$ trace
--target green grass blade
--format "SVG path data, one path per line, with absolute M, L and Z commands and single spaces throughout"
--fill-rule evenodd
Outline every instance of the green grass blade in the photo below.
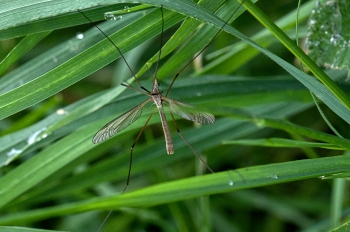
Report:
M 313 178 L 317 178 L 321 176 L 331 176 L 340 173 L 350 173 L 350 156 L 338 156 L 336 157 L 321 158 L 314 160 L 303 160 L 287 162 L 279 164 L 272 164 L 252 167 L 248 169 L 238 169 L 234 171 L 223 172 L 183 179 L 156 185 L 120 195 L 99 199 L 93 199 L 85 202 L 69 204 L 62 206 L 19 213 L 5 216 L 0 219 L 0 225 L 7 224 L 30 220 L 34 221 L 55 216 L 82 212 L 95 209 L 119 209 L 122 207 L 147 207 L 203 196 L 228 192 L 243 189 L 278 184 L 292 181 Z M 244 176 L 244 179 L 240 176 Z
M 248 114 L 240 112 L 236 113 L 227 113 L 226 111 L 225 115 L 230 115 L 233 117 L 254 122 L 257 126 L 262 127 L 266 126 L 278 129 L 287 131 L 291 133 L 294 133 L 309 137 L 310 138 L 315 139 L 332 144 L 340 145 L 344 149 L 350 149 L 350 140 L 342 138 L 322 132 L 317 131 L 309 128 L 298 125 L 285 121 L 277 119 L 267 118 L 260 118 L 255 116 L 251 116 Z
M 1 226 L 0 229 L 1 232 L 48 232 L 59 231 L 57 230 L 50 230 L 38 229 L 22 227 L 11 227 Z
M 293 140 L 289 139 L 273 138 L 268 138 L 266 139 L 242 140 L 224 141 L 223 140 L 223 144 L 244 145 L 255 146 L 276 147 L 300 148 L 315 147 L 327 149 L 345 150 L 345 148 L 340 147 L 336 145 L 331 144 L 319 143 L 300 141 Z
M 29 35 L 22 39 L 20 43 L 11 51 L 5 59 L 0 62 L 0 75 L 4 73 L 9 67 L 26 53 L 50 33 L 51 32 L 42 32 L 44 33 L 33 34 Z
M 0 110 L 1 108 L 0 119 L 1 119 L 26 108 L 36 103 L 69 86 L 109 63 L 120 56 L 110 44 L 109 40 L 106 39 L 88 49 L 66 62 L 32 81 L 25 84 L 15 89 L 0 96 Z M 160 13 L 157 11 L 143 17 L 141 21 L 135 23 L 127 27 L 110 37 L 112 40 L 117 39 L 117 43 L 123 53 L 131 49 L 136 47 L 136 46 L 159 33 L 160 20 Z M 178 21 L 182 17 L 172 17 L 165 26 L 169 26 Z M 144 26 L 147 21 L 148 27 Z
M 296 43 L 289 38 L 286 34 L 271 21 L 268 18 L 262 11 L 249 1 L 245 1 L 239 0 L 250 12 L 253 15 L 280 40 L 295 56 L 299 58 L 303 63 L 327 88 L 349 111 L 350 107 L 350 99 L 318 66 L 315 62 L 312 61 L 310 57 L 309 57 L 298 47 Z M 316 96 L 319 96 L 316 92 Z M 310 91 L 314 92 L 313 90 Z
M 210 111 L 209 105 L 218 106 L 218 98 L 221 106 L 237 107 L 248 106 L 253 106 L 273 103 L 277 101 L 284 101 L 292 99 L 301 102 L 310 102 L 311 100 L 308 91 L 295 81 L 282 78 L 273 80 L 238 79 L 234 77 L 213 76 L 209 76 L 203 77 L 195 82 L 191 80 L 183 79 L 179 80 L 173 88 L 170 95 L 176 99 L 205 107 Z M 114 100 L 113 103 L 107 106 L 102 109 L 101 106 L 106 104 L 122 93 L 126 89 L 120 85 L 108 91 L 87 97 L 82 100 L 62 109 L 63 114 L 58 114 L 55 112 L 45 119 L 25 129 L 5 136 L 0 138 L 0 143 L 4 144 L 0 149 L 0 162 L 3 166 L 15 157 L 7 156 L 12 149 L 20 150 L 24 155 L 30 147 L 37 144 L 32 144 L 28 147 L 27 141 L 36 131 L 43 130 L 37 137 L 46 134 L 46 140 L 51 139 L 58 139 L 54 135 L 52 138 L 50 134 L 57 134 L 60 128 L 68 125 L 70 132 L 78 129 L 83 125 L 80 119 L 86 116 L 85 122 L 97 120 L 105 120 L 100 125 L 102 126 L 110 120 L 127 110 L 138 104 L 145 98 L 142 96 L 129 95 L 122 98 Z M 201 98 L 195 98 L 200 94 Z M 143 85 L 147 86 L 147 82 Z M 220 88 L 220 92 L 216 91 Z M 229 94 L 233 92 L 236 94 Z M 131 92 L 127 91 L 126 94 Z

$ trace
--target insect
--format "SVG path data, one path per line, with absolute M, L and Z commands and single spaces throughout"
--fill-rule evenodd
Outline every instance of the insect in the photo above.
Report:
M 196 110 L 193 105 L 178 101 L 167 97 L 174 82 L 181 73 L 193 60 L 193 59 L 185 65 L 185 67 L 178 72 L 167 90 L 165 96 L 159 88 L 159 82 L 157 77 L 157 73 L 159 62 L 161 55 L 161 49 L 160 49 L 154 77 L 151 91 L 142 86 L 134 74 L 134 78 L 141 89 L 137 89 L 129 85 L 123 84 L 122 85 L 133 90 L 141 93 L 149 97 L 147 100 L 109 122 L 98 131 L 93 137 L 92 142 L 96 144 L 104 141 L 121 131 L 136 121 L 140 116 L 145 105 L 150 102 L 156 105 L 156 109 L 158 110 L 164 134 L 167 154 L 174 154 L 174 147 L 168 124 L 164 110 L 164 106 L 168 108 L 172 119 L 175 125 L 177 131 L 180 136 L 195 154 L 205 165 L 212 173 L 213 171 L 198 154 L 181 133 L 177 125 L 173 113 L 187 120 L 193 121 L 202 124 L 211 124 L 215 122 L 215 116 L 209 113 Z M 130 178 L 133 149 L 149 121 L 155 112 L 154 110 L 139 133 L 131 147 L 130 152 L 130 163 L 126 185 L 123 192 L 124 192 L 129 184 Z M 163 36 L 164 25 L 163 16 L 163 11 L 160 7 L 162 18 L 162 31 L 161 39 Z M 111 41 L 120 53 L 123 59 L 126 61 L 119 48 Z M 107 38 L 109 37 L 101 30 L 96 26 Z M 81 10 L 80 12 L 89 20 Z M 161 48 L 162 46 L 162 40 L 161 42 Z M 202 52 L 201 51 L 197 56 Z
M 164 97 L 159 87 L 159 82 L 157 76 L 157 72 L 161 53 L 160 49 L 153 82 L 152 90 L 150 91 L 141 85 L 135 76 L 134 76 L 139 86 L 143 91 L 140 90 L 125 84 L 121 84 L 126 87 L 139 92 L 150 97 L 147 100 L 109 122 L 98 131 L 91 141 L 96 144 L 102 142 L 129 126 L 139 118 L 142 112 L 143 107 L 148 103 L 153 101 L 159 113 L 164 134 L 167 154 L 174 154 L 174 149 L 172 139 L 167 121 L 163 108 L 163 106 L 170 108 L 170 114 L 175 123 L 173 113 L 174 113 L 187 120 L 189 120 L 203 124 L 210 124 L 215 122 L 215 118 L 214 115 L 204 112 L 196 111 L 193 105 L 171 99 L 167 97 L 173 83 L 174 83 L 175 79 L 169 87 Z M 132 150 L 148 122 L 153 115 L 153 112 L 140 132 L 137 138 L 131 148 L 131 157 L 132 155 Z M 162 34 L 164 29 L 164 22 L 162 21 Z M 175 122 L 178 133 L 183 137 L 178 128 Z M 162 19 L 163 19 L 163 9 L 161 8 Z M 192 150 L 194 149 L 189 145 Z
M 159 89 L 159 83 L 157 78 L 155 75 L 151 92 L 147 88 L 145 92 L 140 92 L 150 97 L 147 100 L 121 115 L 108 123 L 97 132 L 93 138 L 93 143 L 99 143 L 104 141 L 127 127 L 138 119 L 142 112 L 143 107 L 149 102 L 153 101 L 156 106 L 159 113 L 165 138 L 166 148 L 167 154 L 174 154 L 174 148 L 169 128 L 165 114 L 163 108 L 164 105 L 170 109 L 170 115 L 174 121 L 174 117 L 172 113 L 174 113 L 185 119 L 204 124 L 210 124 L 215 122 L 215 118 L 214 115 L 204 112 L 196 111 L 193 105 L 171 99 L 166 96 L 168 95 L 163 96 L 161 91 Z M 136 89 L 128 85 L 122 84 L 124 86 L 132 89 L 137 91 Z M 135 145 L 137 140 L 136 140 L 131 148 L 131 156 L 132 154 L 132 150 Z M 178 128 L 176 124 L 175 125 L 182 138 L 183 137 Z M 144 128 L 143 128 L 137 138 L 140 136 Z M 150 117 L 154 116 L 151 113 Z
M 92 142 L 96 144 L 104 141 L 126 128 L 136 121 L 141 116 L 142 111 L 146 104 L 152 102 L 156 106 L 134 141 L 130 149 L 130 158 L 127 182 L 123 192 L 124 192 L 129 184 L 130 179 L 133 149 L 151 118 L 157 110 L 159 114 L 164 134 L 167 154 L 174 154 L 174 147 L 167 120 L 164 110 L 165 107 L 169 109 L 170 115 L 175 125 L 177 131 L 180 136 L 193 152 L 202 162 L 210 172 L 214 173 L 213 171 L 194 149 L 181 133 L 174 117 L 174 113 L 184 119 L 196 122 L 202 124 L 211 124 L 215 122 L 215 116 L 209 113 L 197 110 L 193 105 L 169 98 L 168 95 L 174 83 L 183 70 L 193 62 L 210 44 L 217 35 L 221 32 L 223 28 L 228 22 L 227 20 L 220 30 L 219 29 L 213 38 L 203 49 L 198 52 L 196 56 L 183 66 L 181 70 L 176 74 L 164 95 L 162 91 L 159 88 L 159 82 L 157 77 L 157 73 L 162 50 L 162 42 L 164 27 L 163 10 L 161 6 L 160 11 L 162 16 L 160 49 L 158 55 L 158 60 L 156 64 L 155 73 L 153 79 L 152 89 L 149 90 L 142 86 L 132 70 L 130 68 L 118 46 L 97 26 L 96 26 L 111 42 L 118 51 L 128 67 L 140 89 L 138 89 L 126 84 L 121 84 L 125 87 L 141 93 L 149 97 L 148 99 L 104 125 L 93 137 Z M 101 228 L 112 211 L 110 211 L 105 220 L 100 227 Z M 238 9 L 236 9 L 233 13 L 230 18 L 235 14 Z M 83 12 L 80 11 L 91 23 L 91 20 L 85 16 Z

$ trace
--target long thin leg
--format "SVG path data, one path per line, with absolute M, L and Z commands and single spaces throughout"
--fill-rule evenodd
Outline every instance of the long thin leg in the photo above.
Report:
M 183 140 L 189 147 L 192 151 L 201 161 L 211 173 L 215 173 L 214 172 L 209 166 L 203 159 L 194 149 L 185 138 L 180 131 L 178 126 L 177 125 L 176 121 L 171 111 L 170 110 L 170 114 L 172 118 L 175 125 L 177 131 L 180 136 Z
M 148 90 L 144 88 L 143 91 L 144 89 L 147 93 L 144 92 L 138 89 L 126 84 L 122 83 L 120 84 L 125 87 L 126 87 L 142 94 L 149 96 L 150 93 L 151 94 L 152 93 Z M 147 94 L 148 92 L 149 94 Z
M 131 68 L 129 64 L 126 60 L 126 59 L 118 46 L 102 31 L 98 26 L 98 25 L 91 21 L 83 12 L 78 9 L 78 13 L 79 11 L 89 22 L 93 23 L 96 28 L 110 41 L 117 50 L 127 66 L 129 70 L 140 87 L 141 88 L 147 91 L 149 91 L 146 88 L 141 85 L 136 76 L 136 75 Z
M 230 20 L 239 9 L 241 7 L 239 7 L 231 14 L 229 20 L 225 21 L 225 23 L 223 25 L 214 36 L 208 44 L 195 55 L 193 59 L 192 59 L 187 63 L 186 63 L 180 71 L 176 74 L 168 88 L 166 93 L 165 96 L 168 96 L 169 92 L 177 78 L 182 72 L 185 68 L 186 68 L 205 50 L 211 45 L 213 41 L 219 34 L 223 29 L 229 22 Z
M 148 123 L 152 117 L 154 113 L 155 113 L 157 108 L 155 108 L 148 119 L 147 120 L 146 122 L 139 133 L 135 140 L 130 149 L 130 158 L 128 174 L 127 179 L 126 185 L 123 191 L 123 194 L 127 188 L 128 187 L 131 173 L 132 161 L 132 155 L 133 149 L 135 146 L 138 140 L 146 127 Z
M 110 210 L 108 214 L 102 223 L 99 227 L 97 231 L 98 232 L 100 231 L 107 220 L 113 211 L 114 210 Z
M 198 157 L 208 170 L 212 173 L 214 173 L 214 172 L 209 166 L 203 159 L 194 149 L 185 138 L 180 131 L 178 126 L 177 125 L 176 120 L 175 120 L 173 115 L 171 111 L 170 112 L 171 116 L 175 125 L 177 131 L 180 136 L 183 140 L 190 148 L 194 154 Z M 234 170 L 240 177 L 243 181 L 244 183 L 246 182 L 245 179 L 239 171 L 235 170 Z
M 130 149 L 130 157 L 128 173 L 126 185 L 122 193 L 124 193 L 126 190 L 129 184 L 130 177 L 131 173 L 132 161 L 132 153 L 133 149 L 135 146 L 138 140 L 146 127 L 148 123 L 152 117 L 156 110 L 156 108 L 155 108 L 148 119 L 147 120 L 145 124 L 142 128 Z M 102 228 L 109 217 L 113 211 L 114 210 L 110 210 L 106 217 L 102 223 L 99 227 L 97 231 L 98 232 L 99 232 L 101 228 Z

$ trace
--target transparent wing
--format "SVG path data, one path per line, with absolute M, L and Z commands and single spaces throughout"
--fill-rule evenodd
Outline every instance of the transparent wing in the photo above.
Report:
M 168 103 L 167 106 L 169 107 L 170 111 L 176 114 L 185 119 L 203 124 L 213 124 L 215 121 L 215 116 L 209 113 L 199 111 L 195 110 L 195 106 L 185 103 L 170 99 L 166 97 L 161 97 Z
M 145 104 L 151 100 L 152 99 L 149 99 L 141 104 L 126 112 L 108 123 L 104 126 L 97 132 L 93 138 L 92 142 L 96 144 L 104 141 L 110 138 L 110 137 L 124 129 L 130 125 L 138 119 L 142 113 L 142 109 Z

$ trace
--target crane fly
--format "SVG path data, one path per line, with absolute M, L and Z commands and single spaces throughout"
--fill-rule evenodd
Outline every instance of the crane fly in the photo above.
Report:
M 185 65 L 174 77 L 165 94 L 159 89 L 159 82 L 157 76 L 159 61 L 161 57 L 163 32 L 164 30 L 164 24 L 163 11 L 161 6 L 162 25 L 160 43 L 160 48 L 156 65 L 152 88 L 151 91 L 142 86 L 134 73 L 130 67 L 121 51 L 117 45 L 96 25 L 96 27 L 113 45 L 116 48 L 132 74 L 140 89 L 138 89 L 126 84 L 122 84 L 123 86 L 148 96 L 149 98 L 140 104 L 126 112 L 109 122 L 98 131 L 93 137 L 92 142 L 96 144 L 104 141 L 126 128 L 137 120 L 141 116 L 144 106 L 148 103 L 152 102 L 156 107 L 152 112 L 134 141 L 130 149 L 130 158 L 127 182 L 123 192 L 124 192 L 129 184 L 132 161 L 133 149 L 148 123 L 156 110 L 158 110 L 164 134 L 167 154 L 174 154 L 174 147 L 168 124 L 164 110 L 165 107 L 169 109 L 169 112 L 178 133 L 183 140 L 189 147 L 192 151 L 202 162 L 210 172 L 214 173 L 213 171 L 189 143 L 181 133 L 178 127 L 173 114 L 177 115 L 184 119 L 203 124 L 211 124 L 215 122 L 215 116 L 209 113 L 197 110 L 193 105 L 172 99 L 168 97 L 169 92 L 177 78 L 185 68 L 191 64 L 193 60 L 197 58 L 211 43 L 238 10 L 238 8 L 231 14 L 230 19 L 226 21 L 218 32 L 214 36 L 208 44 L 198 52 L 196 56 L 188 62 Z M 100 230 L 112 212 L 112 209 L 100 226 L 98 230 L 99 232 Z M 87 20 L 91 21 L 83 12 L 79 11 Z
M 212 170 L 192 147 L 181 133 L 176 123 L 173 113 L 174 113 L 185 119 L 203 124 L 211 124 L 215 122 L 215 118 L 212 114 L 195 110 L 194 106 L 186 103 L 171 99 L 162 95 L 162 91 L 159 90 L 159 83 L 157 78 L 155 75 L 153 83 L 152 91 L 148 91 L 146 88 L 140 87 L 146 91 L 144 92 L 128 85 L 122 84 L 124 86 L 132 89 L 150 97 L 147 100 L 121 115 L 108 123 L 97 132 L 93 138 L 93 143 L 98 143 L 102 142 L 129 126 L 139 118 L 142 112 L 143 107 L 148 103 L 153 101 L 159 113 L 164 134 L 167 154 L 174 154 L 174 147 L 166 117 L 164 111 L 163 106 L 168 107 L 172 119 L 179 135 L 196 155 L 213 174 Z M 132 152 L 135 145 L 155 111 L 154 110 L 142 128 L 130 149 L 130 159 L 127 183 L 123 191 L 123 193 L 129 184 L 132 160 Z
M 155 71 L 152 89 L 151 91 L 142 86 L 129 66 L 124 56 L 117 45 L 96 25 L 95 25 L 110 41 L 118 51 L 130 70 L 139 86 L 142 90 L 133 87 L 122 83 L 123 86 L 148 96 L 147 100 L 109 122 L 98 131 L 93 137 L 92 142 L 96 144 L 104 141 L 126 128 L 137 120 L 141 116 L 143 108 L 147 103 L 152 102 L 156 105 L 156 109 L 158 110 L 164 134 L 167 154 L 174 154 L 174 147 L 169 127 L 164 110 L 164 106 L 168 108 L 171 117 L 175 125 L 177 131 L 180 136 L 195 154 L 213 174 L 213 171 L 193 148 L 181 133 L 177 125 L 173 113 L 185 119 L 202 124 L 211 124 L 215 122 L 215 116 L 209 113 L 196 110 L 193 105 L 178 101 L 167 97 L 172 86 L 176 79 L 180 74 L 193 60 L 193 59 L 184 66 L 176 75 L 170 85 L 165 95 L 163 97 L 163 93 L 159 88 L 159 82 L 157 76 L 158 67 L 161 54 L 161 48 L 159 51 Z M 130 149 L 130 159 L 129 168 L 126 186 L 123 191 L 124 192 L 129 184 L 131 169 L 133 149 L 149 121 L 155 112 L 154 110 L 139 133 Z M 162 24 L 160 48 L 162 47 L 162 41 L 164 26 L 163 11 L 161 6 Z M 91 22 L 91 21 L 83 12 L 79 11 L 81 13 Z M 202 52 L 201 50 L 195 58 Z
M 97 132 L 93 138 L 93 143 L 99 143 L 104 141 L 127 127 L 137 120 L 140 116 L 142 112 L 143 107 L 148 103 L 153 101 L 156 106 L 159 113 L 165 138 L 166 148 L 167 154 L 174 154 L 174 149 L 172 139 L 167 121 L 164 111 L 163 106 L 165 106 L 169 108 L 171 116 L 173 117 L 172 113 L 174 113 L 185 119 L 203 124 L 211 124 L 215 122 L 215 118 L 214 115 L 205 112 L 195 111 L 194 106 L 186 103 L 174 100 L 162 95 L 162 91 L 159 90 L 159 83 L 157 77 L 155 77 L 153 83 L 152 91 L 141 92 L 150 97 L 147 100 L 121 115 L 108 123 Z M 123 84 L 122 85 L 126 87 L 131 88 L 130 86 Z M 153 112 L 150 117 L 150 119 L 153 115 Z

